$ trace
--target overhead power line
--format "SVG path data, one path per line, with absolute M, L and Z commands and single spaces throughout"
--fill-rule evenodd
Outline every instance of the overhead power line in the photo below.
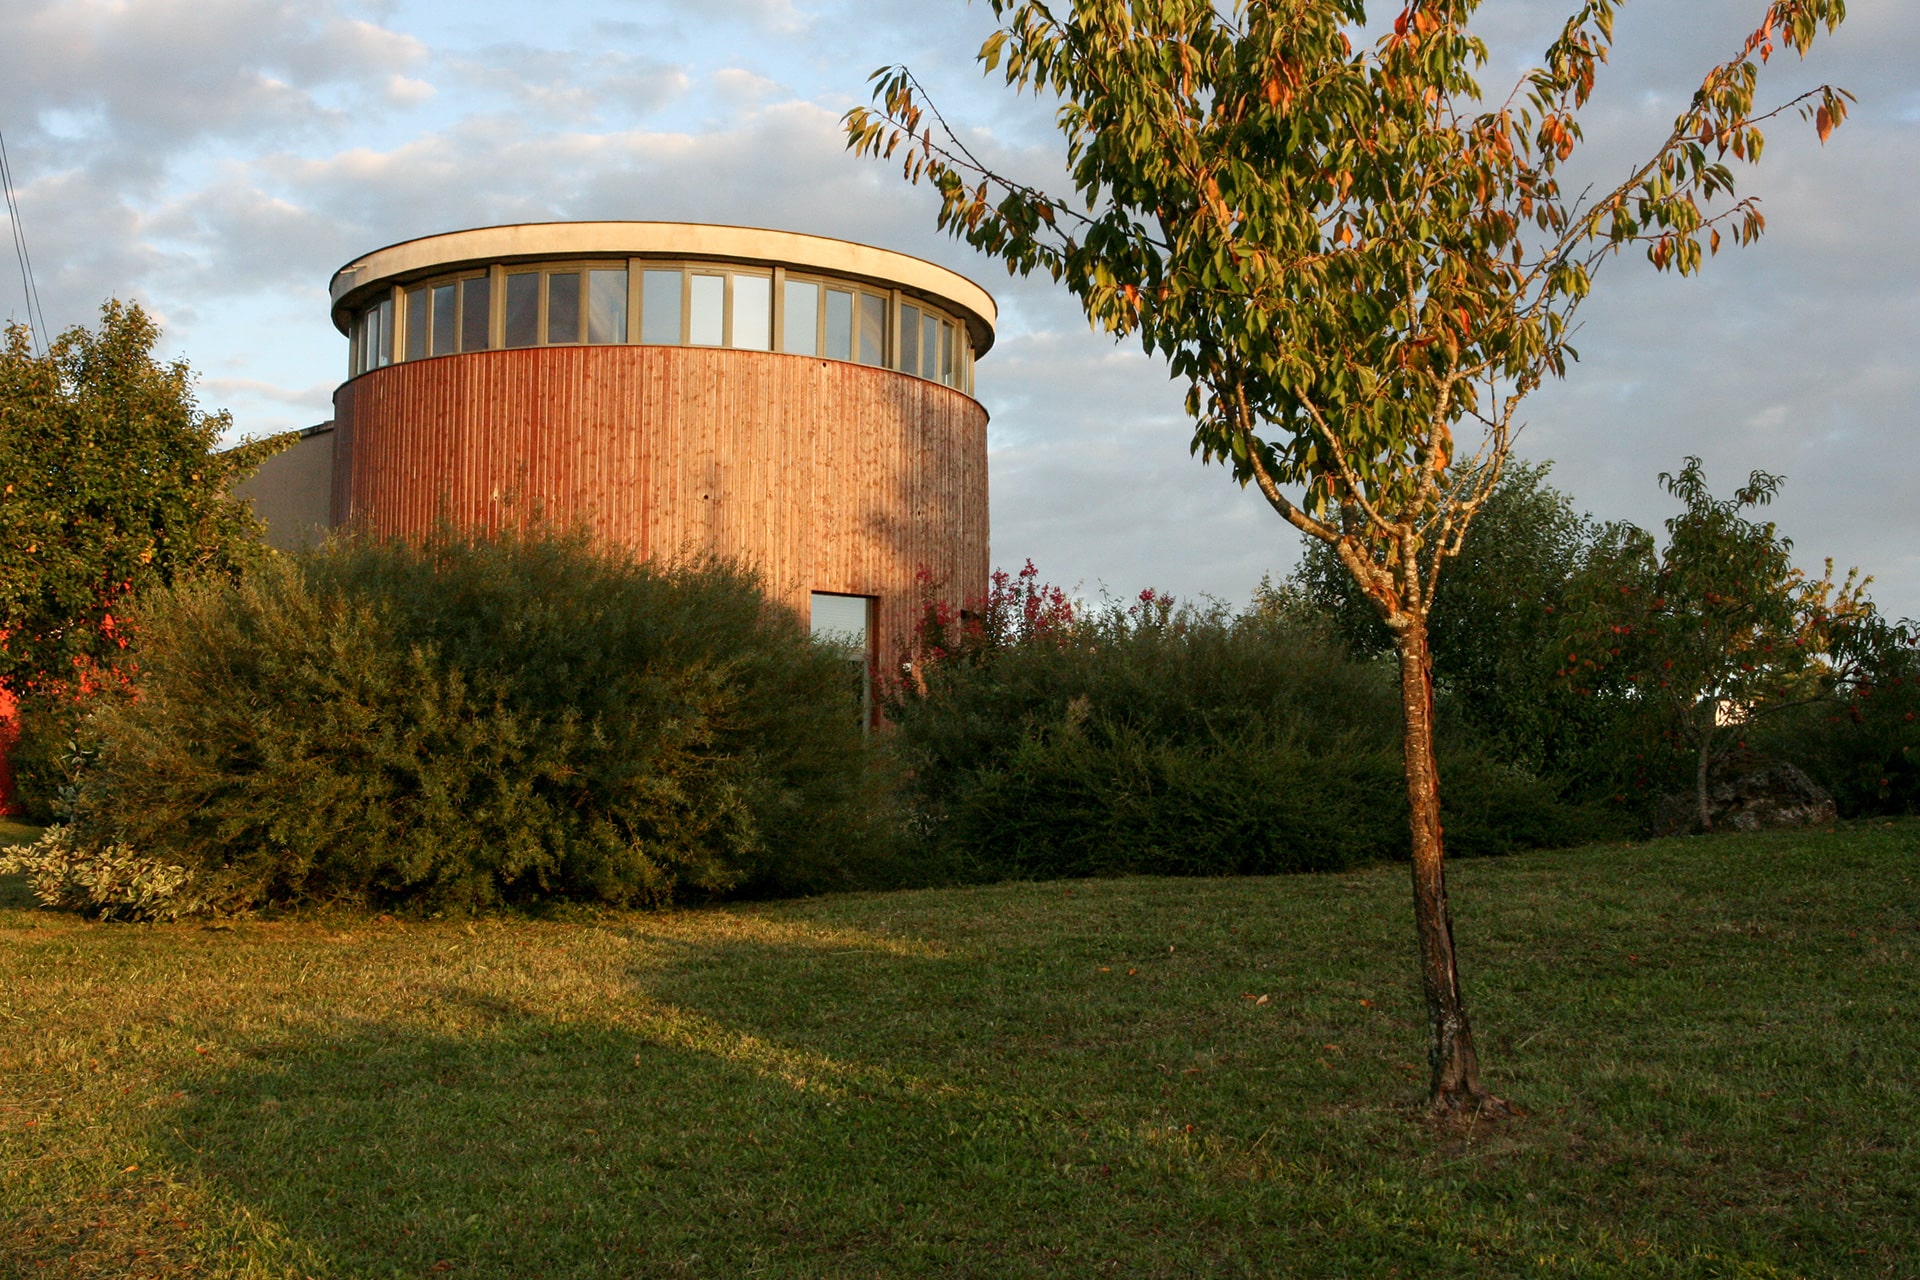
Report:
M 27 309 L 27 321 L 35 355 L 44 353 L 45 340 L 49 335 L 26 242 L 16 189 L 4 141 L 4 133 L 0 130 L 0 185 L 8 212 L 15 253 L 21 276 Z

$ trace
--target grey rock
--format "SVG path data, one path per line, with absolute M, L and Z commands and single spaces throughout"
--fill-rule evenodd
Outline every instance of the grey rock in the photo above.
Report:
M 1717 766 L 1709 781 L 1708 800 L 1715 831 L 1752 831 L 1834 823 L 1839 817 L 1832 797 L 1801 769 L 1790 763 L 1753 756 L 1735 756 Z M 1657 835 L 1685 833 L 1696 828 L 1696 798 L 1689 792 L 1664 797 L 1657 808 L 1654 824 Z

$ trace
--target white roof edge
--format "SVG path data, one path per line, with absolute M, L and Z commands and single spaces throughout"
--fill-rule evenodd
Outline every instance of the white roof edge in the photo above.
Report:
M 351 295 L 384 281 L 477 263 L 550 258 L 611 256 L 718 259 L 772 264 L 881 281 L 937 299 L 970 314 L 984 332 L 984 343 L 976 334 L 976 347 L 983 352 L 991 345 L 998 311 L 992 296 L 968 278 L 917 257 L 834 238 L 760 228 L 668 222 L 604 221 L 515 224 L 442 233 L 389 245 L 355 259 L 335 273 L 329 287 L 337 326 L 344 318 L 340 306 Z

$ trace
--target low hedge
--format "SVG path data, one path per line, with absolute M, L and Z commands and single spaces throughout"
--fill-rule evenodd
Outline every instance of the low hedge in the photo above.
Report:
M 421 544 L 348 539 L 233 583 L 192 583 L 145 598 L 137 616 L 139 696 L 101 704 L 85 729 L 97 756 L 85 770 L 72 815 L 78 847 L 123 845 L 193 872 L 197 896 L 224 909 L 326 899 L 464 910 L 556 899 L 614 904 L 658 903 L 730 893 L 795 892 L 861 883 L 881 855 L 863 733 L 839 657 L 812 642 L 792 612 L 768 604 L 752 574 L 720 562 L 668 565 L 599 556 L 580 539 L 535 532 L 486 538 L 443 530 Z
M 1395 675 L 1390 664 L 1353 660 L 1324 627 L 1280 611 L 1233 616 L 1221 608 L 1173 610 L 1161 599 L 1129 610 L 1115 607 L 1042 633 L 971 647 L 900 684 L 889 701 L 890 748 L 906 775 L 922 862 L 960 880 L 1129 874 L 1227 875 L 1329 870 L 1406 855 L 1409 842 Z M 1443 817 L 1450 854 L 1478 855 L 1585 842 L 1621 835 L 1620 820 L 1595 807 L 1566 804 L 1553 785 L 1500 762 L 1471 740 L 1453 735 L 1441 752 Z

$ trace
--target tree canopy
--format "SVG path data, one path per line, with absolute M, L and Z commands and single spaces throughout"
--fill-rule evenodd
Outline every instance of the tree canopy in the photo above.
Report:
M 1589 694 L 1610 676 L 1623 677 L 1631 697 L 1658 717 L 1695 756 L 1695 815 L 1701 829 L 1712 829 L 1707 786 L 1728 726 L 1822 694 L 1839 671 L 1858 635 L 1878 634 L 1874 613 L 1857 570 L 1836 584 L 1830 559 L 1822 578 L 1812 579 L 1792 564 L 1792 541 L 1748 513 L 1772 502 L 1783 478 L 1756 470 L 1730 500 L 1713 497 L 1699 457 L 1688 457 L 1678 473 L 1661 473 L 1660 482 L 1685 508 L 1665 522 L 1667 545 L 1658 548 L 1650 534 L 1634 527 L 1588 568 L 1563 633 L 1557 676 L 1576 692 Z
M 126 647 L 124 602 L 149 587 L 204 573 L 232 573 L 264 553 L 260 524 L 246 504 L 229 495 L 232 482 L 252 472 L 280 443 L 265 441 L 222 452 L 216 445 L 232 424 L 228 413 L 204 413 L 195 402 L 192 371 L 184 361 L 161 363 L 153 355 L 160 331 L 139 306 L 107 302 L 97 331 L 75 326 L 36 356 L 25 327 L 10 327 L 0 354 L 0 685 L 19 695 L 98 679 L 119 666 Z

